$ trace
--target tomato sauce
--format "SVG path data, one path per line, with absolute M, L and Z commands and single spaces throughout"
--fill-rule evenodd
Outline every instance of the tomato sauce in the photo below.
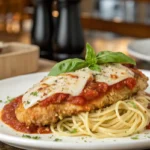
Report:
M 28 126 L 24 123 L 19 122 L 16 117 L 15 112 L 16 107 L 21 103 L 22 97 L 21 95 L 20 97 L 18 97 L 8 104 L 6 105 L 5 106 L 2 111 L 2 115 L 1 117 L 2 121 L 14 129 L 21 132 L 26 133 L 50 133 L 50 131 L 49 127 L 39 127 L 34 125 Z
M 39 103 L 39 105 L 45 107 L 49 105 L 50 104 L 59 104 L 68 101 L 70 103 L 77 105 L 84 105 L 91 100 L 95 99 L 96 98 L 101 97 L 109 91 L 113 89 L 119 90 L 120 89 L 125 86 L 132 90 L 136 84 L 136 80 L 133 78 L 128 78 L 120 82 L 110 86 L 108 84 L 101 82 L 94 82 L 92 81 L 88 83 L 87 84 L 83 90 L 80 94 L 79 96 L 71 96 L 68 94 L 59 93 L 55 94 L 54 95 L 47 98 Z
M 150 122 L 146 127 L 146 129 L 150 129 Z

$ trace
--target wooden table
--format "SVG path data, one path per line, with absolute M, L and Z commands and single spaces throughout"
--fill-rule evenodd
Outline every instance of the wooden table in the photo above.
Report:
M 55 61 L 51 61 L 44 59 L 40 59 L 39 62 L 39 68 L 37 72 L 46 72 L 50 71 L 50 69 L 57 63 Z

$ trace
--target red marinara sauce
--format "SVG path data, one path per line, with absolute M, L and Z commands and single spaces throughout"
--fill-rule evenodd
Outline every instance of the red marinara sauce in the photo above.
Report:
M 47 98 L 39 103 L 39 104 L 41 107 L 45 107 L 49 105 L 50 104 L 59 104 L 64 102 L 67 101 L 70 103 L 77 105 L 84 105 L 89 102 L 89 101 L 99 97 L 101 97 L 106 94 L 106 93 L 112 89 L 114 89 L 118 90 L 125 86 L 132 90 L 136 84 L 136 79 L 134 78 L 128 78 L 115 84 L 110 86 L 107 84 L 103 82 L 95 82 L 91 81 L 88 83 L 87 84 L 83 90 L 79 95 L 80 96 L 71 96 L 68 94 L 59 93 L 55 94 L 54 95 Z
M 146 129 L 150 129 L 150 122 L 146 127 Z M 147 108 L 150 109 L 150 103 L 149 103 Z M 148 96 L 150 96 L 150 94 L 148 93 L 145 94 Z
M 39 127 L 34 125 L 30 126 L 28 126 L 24 123 L 19 122 L 16 117 L 15 112 L 16 107 L 20 104 L 22 100 L 22 96 L 20 96 L 18 97 L 8 104 L 3 107 L 5 108 L 3 108 L 1 117 L 2 121 L 17 131 L 19 131 L 25 133 L 50 133 L 50 131 L 49 127 Z
M 150 129 L 150 122 L 146 127 L 146 129 Z

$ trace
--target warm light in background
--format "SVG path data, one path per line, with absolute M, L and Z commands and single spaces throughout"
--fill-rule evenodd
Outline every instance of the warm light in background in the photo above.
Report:
M 113 20 L 114 22 L 119 23 L 123 21 L 120 17 L 115 17 Z
M 97 53 L 98 53 L 99 51 L 108 50 L 116 52 L 121 52 L 127 55 L 128 53 L 127 49 L 127 45 L 128 45 L 130 41 L 131 43 L 132 38 L 123 38 L 109 39 L 111 40 L 105 39 L 96 39 L 96 38 L 92 41 L 91 42 L 92 44 Z
M 19 21 L 14 21 L 12 25 L 12 30 L 14 33 L 18 33 L 20 30 L 20 26 Z
M 6 19 L 6 31 L 9 33 L 19 33 L 20 31 L 20 21 L 21 17 L 19 13 L 11 14 L 12 13 L 8 14 L 8 15 Z
M 59 16 L 59 12 L 57 10 L 53 10 L 55 11 L 52 11 L 52 16 L 54 17 L 58 17 Z

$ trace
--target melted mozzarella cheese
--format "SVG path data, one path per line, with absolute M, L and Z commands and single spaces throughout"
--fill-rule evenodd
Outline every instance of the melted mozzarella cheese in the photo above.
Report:
M 41 101 L 50 96 L 57 93 L 62 93 L 71 94 L 69 95 L 75 96 L 79 94 L 83 89 L 84 88 L 87 81 L 92 75 L 91 73 L 87 73 L 82 71 L 83 72 L 78 73 L 76 72 L 72 73 L 68 73 L 57 76 L 49 76 L 45 77 L 42 81 L 34 86 L 24 95 L 22 101 L 23 99 L 24 108 L 28 108 L 36 104 L 40 101 Z
M 101 70 L 100 72 L 91 70 L 88 68 L 84 68 L 78 71 L 82 71 L 81 70 L 88 73 L 92 73 L 93 74 L 96 81 L 99 82 L 104 82 L 108 84 L 108 85 L 112 85 L 121 81 L 125 79 L 130 77 L 134 77 L 134 73 L 128 68 L 120 64 L 115 64 L 116 63 L 112 64 L 105 64 L 100 66 Z
M 23 95 L 23 104 L 25 109 L 26 109 L 33 106 L 39 102 L 54 94 L 59 93 L 64 93 L 69 94 L 73 96 L 76 96 L 80 94 L 81 93 L 90 77 L 92 77 L 98 82 L 104 82 L 108 84 L 108 85 L 112 85 L 121 81 L 125 79 L 130 77 L 134 77 L 134 73 L 128 68 L 120 64 L 105 64 L 100 66 L 101 70 L 100 72 L 91 70 L 89 68 L 85 68 L 78 70 L 74 72 L 66 73 L 64 73 L 58 76 L 48 76 L 44 78 L 41 82 L 35 85 L 30 89 Z

